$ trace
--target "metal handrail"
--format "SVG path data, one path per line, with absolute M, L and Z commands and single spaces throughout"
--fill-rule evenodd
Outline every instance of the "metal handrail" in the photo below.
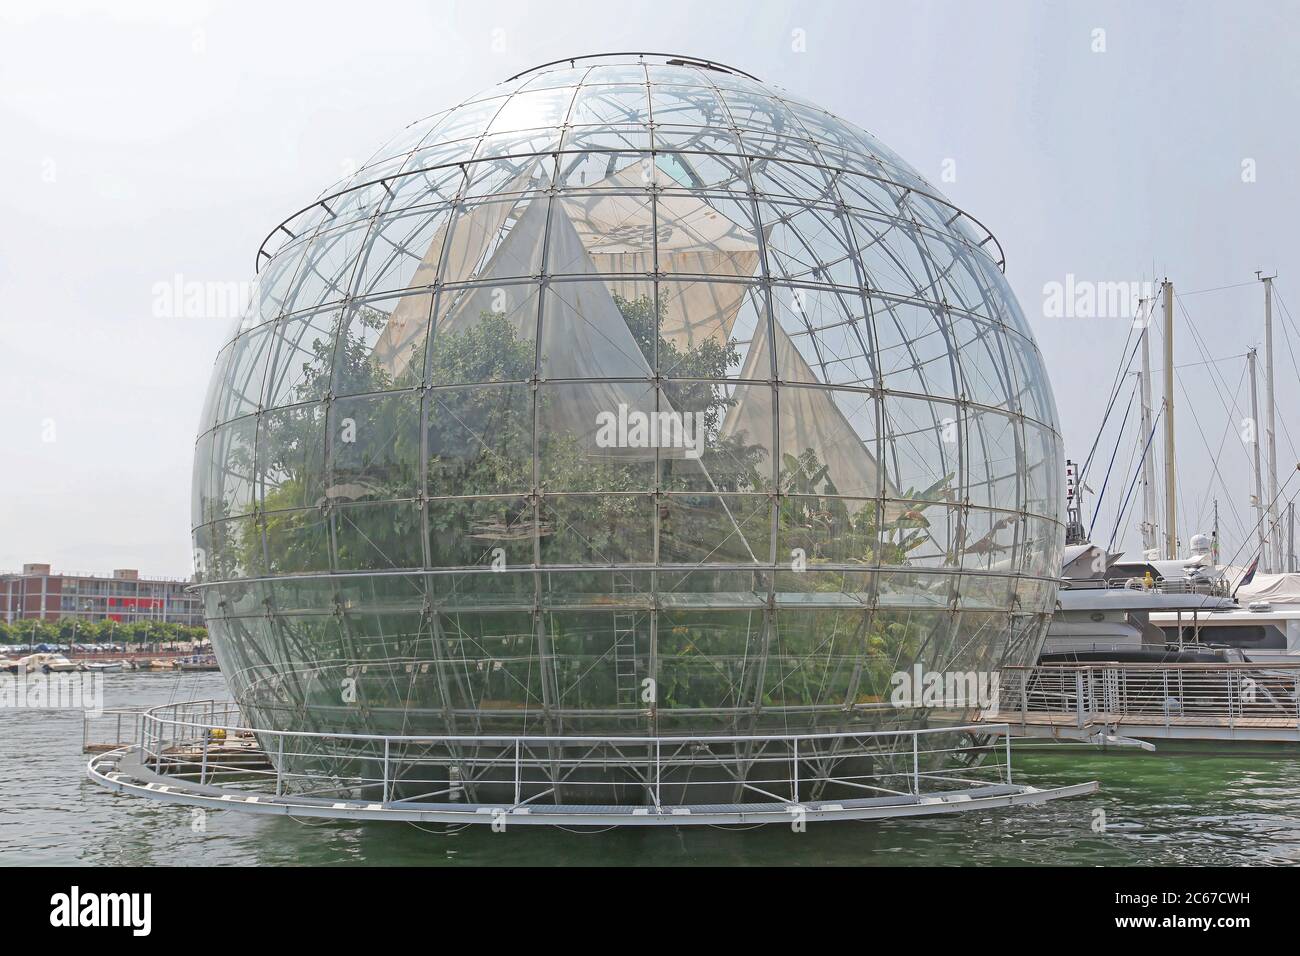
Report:
M 1203 664 L 1188 663 L 1166 664 L 1150 663 L 1054 664 L 1003 668 L 999 712 L 1024 715 L 1035 713 L 1072 714 L 1079 728 L 1094 719 L 1157 718 L 1168 728 L 1176 719 L 1222 720 L 1234 727 L 1243 719 L 1273 718 L 1300 725 L 1300 663 L 1269 664 L 1228 662 Z
M 989 784 L 1013 786 L 1008 725 L 978 724 L 906 729 L 738 735 L 629 736 L 625 735 L 419 735 L 253 729 L 236 722 L 239 706 L 231 702 L 201 701 L 157 707 L 142 716 L 141 761 L 156 773 L 170 772 L 178 778 L 195 777 L 202 785 L 218 779 L 273 780 L 275 796 L 281 797 L 291 779 L 300 793 L 321 795 L 355 787 L 374 787 L 383 806 L 440 798 L 458 803 L 467 786 L 495 786 L 513 794 L 513 807 L 538 803 L 571 785 L 599 789 L 643 786 L 656 807 L 663 805 L 663 788 L 686 785 L 666 774 L 689 770 L 689 786 L 734 786 L 763 800 L 796 805 L 818 784 L 833 784 L 864 795 L 915 796 Z M 340 775 L 313 765 L 294 767 L 296 758 L 369 762 L 350 766 Z M 364 752 L 322 751 L 294 739 L 366 744 Z M 634 778 L 571 779 L 576 770 L 631 769 Z M 461 776 L 465 769 L 509 772 L 510 780 Z M 971 742 L 923 744 L 940 734 L 971 736 Z M 851 758 L 870 755 L 884 763 L 854 766 Z M 241 734 L 244 744 L 231 750 L 214 745 L 231 743 L 231 734 Z M 959 753 L 980 758 L 961 765 L 945 758 Z M 721 753 L 708 748 L 718 744 L 749 744 Z M 429 753 L 428 746 L 445 745 L 445 751 Z
M 608 743 L 641 744 L 660 742 L 677 743 L 704 741 L 721 743 L 763 741 L 825 740 L 870 737 L 894 737 L 905 734 L 931 734 L 969 732 L 987 734 L 993 725 L 987 723 L 923 728 L 900 728 L 896 730 L 828 732 L 818 733 L 783 734 L 717 735 L 711 734 L 655 735 L 538 735 L 516 734 L 462 735 L 391 735 L 332 732 L 290 731 L 254 728 L 244 725 L 207 723 L 170 719 L 157 715 L 156 710 L 195 706 L 191 704 L 169 705 L 146 712 L 143 716 L 145 722 L 231 732 L 329 739 L 407 743 L 500 743 L 521 740 L 527 743 Z M 230 704 L 225 709 L 239 714 L 238 705 Z M 194 702 L 200 705 L 208 702 Z

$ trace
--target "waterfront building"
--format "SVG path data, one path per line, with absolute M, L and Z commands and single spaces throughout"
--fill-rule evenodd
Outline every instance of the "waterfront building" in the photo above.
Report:
M 28 563 L 18 572 L 0 573 L 0 619 L 7 623 L 25 620 L 49 620 L 72 619 L 84 621 L 162 622 L 201 627 L 204 623 L 200 598 L 186 589 L 193 582 L 181 579 L 141 577 L 135 569 L 118 569 L 107 575 L 52 570 L 50 563 Z

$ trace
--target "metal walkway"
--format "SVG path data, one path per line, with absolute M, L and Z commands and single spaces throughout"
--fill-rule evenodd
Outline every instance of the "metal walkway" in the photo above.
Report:
M 400 737 L 249 730 L 227 722 L 232 705 L 201 702 L 163 707 L 141 714 L 139 742 L 91 757 L 87 769 L 90 779 L 112 790 L 174 804 L 316 818 L 406 821 L 449 824 L 590 826 L 720 826 L 911 817 L 1038 803 L 1097 792 L 1097 782 L 1044 790 L 1012 783 L 1008 744 L 995 738 L 992 727 L 971 725 L 909 730 L 730 737 Z M 573 774 L 612 766 L 637 780 L 616 784 L 624 797 L 617 804 L 561 800 L 566 787 L 581 795 L 605 785 L 587 778 L 571 784 Z M 719 783 L 753 798 L 752 802 L 673 802 L 673 794 L 718 792 Z M 509 801 L 474 800 L 474 788 L 480 785 L 515 795 Z M 449 783 L 444 773 L 453 744 L 466 774 Z M 345 780 L 326 768 L 349 766 L 353 775 Z M 643 802 L 626 800 L 629 792 L 642 794 Z
M 998 710 L 988 726 L 1006 726 L 1013 736 L 1062 740 L 1095 740 L 1098 735 L 1115 735 L 1138 740 L 1161 740 L 1300 744 L 1300 664 L 1067 664 L 1003 669 Z

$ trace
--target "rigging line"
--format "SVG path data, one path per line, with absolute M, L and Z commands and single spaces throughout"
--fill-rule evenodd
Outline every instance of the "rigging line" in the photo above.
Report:
M 1209 359 L 1201 362 L 1193 362 L 1176 364 L 1172 367 L 1176 370 L 1207 365 L 1215 365 L 1245 358 L 1249 353 L 1242 353 L 1232 355 Z M 1152 376 L 1159 372 L 1163 372 L 1163 367 L 1152 368 Z
M 1100 492 L 1095 503 L 1089 526 L 1091 528 L 1095 523 L 1103 501 L 1111 473 L 1131 415 L 1140 379 L 1135 379 L 1133 390 L 1113 448 L 1112 455 L 1105 474 Z
M 1111 551 L 1132 497 L 1133 492 L 1142 469 L 1142 462 L 1139 460 L 1138 468 L 1134 471 L 1134 476 L 1125 499 L 1121 506 L 1106 550 Z M 1142 460 L 1144 460 L 1150 448 L 1151 442 L 1158 429 L 1159 421 L 1164 411 L 1163 405 L 1153 418 L 1152 428 L 1143 450 Z
M 1233 422 L 1231 417 L 1225 424 L 1219 447 L 1214 459 L 1217 463 L 1221 458 L 1224 446 L 1229 433 L 1232 429 Z M 1202 510 L 1198 512 L 1198 523 L 1203 516 L 1204 502 L 1210 499 L 1213 483 L 1213 473 L 1207 484 L 1205 494 L 1202 500 Z M 1240 393 L 1247 370 L 1244 366 L 1234 396 L 1234 408 L 1235 406 L 1235 397 Z M 1240 526 L 1240 522 L 1238 519 L 1238 532 L 1244 534 L 1244 529 Z M 1228 498 L 1231 507 L 1233 498 L 1229 493 Z M 1233 518 L 1237 518 L 1236 510 L 1233 506 Z
M 1300 366 L 1297 362 L 1291 340 L 1291 336 L 1286 333 L 1286 325 L 1289 321 L 1293 331 L 1300 335 L 1300 330 L 1296 329 L 1295 322 L 1275 286 L 1274 292 L 1286 320 L 1283 324 L 1283 337 L 1287 344 L 1288 351 L 1298 380 L 1300 380 Z M 1296 447 L 1286 423 L 1285 416 L 1281 420 L 1283 430 L 1287 437 L 1292 453 L 1293 458 L 1297 457 Z
M 1224 399 L 1224 393 L 1226 389 L 1226 380 L 1223 381 L 1223 388 L 1215 378 L 1216 373 L 1221 381 L 1223 373 L 1215 367 L 1211 365 L 1211 379 L 1227 417 L 1231 421 L 1239 411 L 1236 404 L 1236 396 L 1240 391 L 1240 384 L 1234 393 L 1231 409 Z M 1206 352 L 1204 342 L 1189 313 L 1180 303 L 1187 325 L 1192 334 L 1194 343 L 1203 356 Z M 1188 405 L 1194 420 L 1200 429 L 1199 418 L 1188 397 Z M 1242 451 L 1250 463 L 1250 454 L 1243 442 Z M 1229 501 L 1231 505 L 1233 500 L 1229 495 Z M 1182 388 L 1181 377 L 1178 377 Z M 1215 466 L 1217 470 L 1217 460 Z M 1233 507 L 1235 513 L 1235 503 Z M 1227 491 L 1225 486 L 1225 495 Z M 1184 387 L 1184 395 L 1186 391 Z
M 1117 369 L 1111 388 L 1104 416 L 1089 452 L 1079 472 L 1079 480 L 1081 487 L 1085 478 L 1121 388 L 1123 379 L 1131 365 L 1149 325 L 1144 327 L 1128 357 Z M 1124 345 L 1121 350 L 1121 360 L 1133 336 L 1133 331 L 1137 327 L 1136 322 L 1131 323 Z
M 1220 453 L 1226 440 L 1227 428 L 1234 419 L 1234 414 L 1239 412 L 1237 404 L 1237 397 L 1241 390 L 1241 382 L 1240 378 L 1236 389 L 1231 391 L 1231 408 L 1224 398 L 1224 393 L 1226 389 L 1226 380 L 1222 378 L 1222 372 L 1216 368 L 1212 367 L 1211 378 L 1225 411 L 1226 421 L 1224 437 L 1220 444 Z M 1189 313 L 1183 305 L 1179 304 L 1198 351 L 1204 356 L 1208 351 L 1203 339 Z M 1180 389 L 1182 389 L 1192 415 L 1199 429 L 1200 424 L 1199 418 L 1182 381 L 1181 376 L 1177 376 Z M 1238 522 L 1240 532 L 1240 518 L 1236 511 L 1233 497 L 1225 485 L 1224 492 L 1233 510 L 1234 517 Z M 1197 524 L 1204 516 L 1204 500 L 1197 513 Z M 1210 481 L 1207 487 L 1206 498 L 1213 485 L 1213 479 L 1217 475 L 1212 472 Z M 1215 472 L 1217 472 L 1218 455 L 1212 458 L 1215 463 Z M 1208 443 L 1202 431 L 1202 436 L 1209 452 Z M 1219 474 L 1220 483 L 1225 484 Z M 1243 365 L 1243 379 L 1246 370 Z M 1216 373 L 1220 381 L 1215 381 Z M 1184 511 L 1183 518 L 1188 517 Z M 1208 362 L 1200 364 L 1214 364 Z
M 1139 453 L 1139 446 L 1135 442 L 1130 449 L 1128 458 L 1124 466 L 1119 473 L 1121 476 L 1130 474 Z M 1114 510 L 1116 518 L 1124 502 L 1121 499 Z M 1139 382 L 1141 381 L 1139 373 L 1132 373 Z M 1098 518 L 1095 514 L 1093 526 L 1095 529 Z M 1140 430 L 1137 437 L 1141 441 Z
M 1222 399 L 1226 388 L 1226 380 L 1222 380 L 1222 372 L 1216 367 L 1215 363 L 1206 361 L 1211 369 L 1211 379 L 1215 386 L 1226 414 L 1231 418 L 1236 410 L 1235 393 L 1232 409 Z M 1181 303 L 1179 305 L 1189 330 L 1192 334 L 1193 340 L 1200 354 L 1208 359 L 1208 348 L 1205 343 L 1189 313 Z M 1217 373 L 1219 381 L 1213 381 Z M 1194 416 L 1195 410 L 1191 409 Z
M 1258 528 L 1264 521 L 1264 515 L 1275 506 L 1278 500 L 1286 491 L 1291 482 L 1300 472 L 1300 464 L 1296 469 L 1292 469 L 1278 493 L 1265 509 L 1261 509 L 1261 518 L 1250 528 L 1250 532 L 1225 565 L 1229 567 L 1248 544 L 1253 545 L 1252 537 L 1254 537 Z M 1300 493 L 1300 488 L 1288 500 L 1288 504 L 1292 503 Z
M 1116 378 L 1112 386 L 1110 397 L 1099 429 L 1078 476 L 1078 482 L 1081 488 L 1089 467 L 1107 423 L 1120 389 L 1122 381 L 1132 363 L 1138 348 L 1142 342 L 1142 335 L 1146 335 L 1150 327 L 1149 322 L 1144 328 L 1127 359 L 1117 371 Z M 1135 324 L 1130 329 L 1124 348 L 1127 349 L 1128 343 L 1132 338 L 1132 334 Z
M 1175 291 L 1175 297 L 1179 298 L 1213 292 L 1242 287 L 1254 284 L 1251 280 L 1244 282 L 1179 293 Z
M 1207 452 L 1211 459 L 1213 476 L 1218 478 L 1221 486 L 1235 516 L 1236 507 L 1220 471 L 1218 463 L 1206 437 L 1199 417 L 1196 413 L 1194 408 L 1190 408 L 1191 404 L 1190 398 L 1183 383 L 1179 379 L 1178 384 L 1186 400 L 1191 412 L 1191 416 L 1197 428 Z M 1184 511 L 1183 518 L 1188 517 Z
M 1183 319 L 1187 326 L 1188 332 L 1192 332 L 1192 343 L 1200 353 L 1202 358 L 1209 360 L 1209 348 L 1192 318 L 1191 314 L 1183 303 L 1179 301 L 1178 308 L 1183 314 Z M 1219 402 L 1228 419 L 1232 420 L 1232 410 L 1222 396 L 1228 386 L 1216 364 L 1208 363 L 1210 367 L 1210 384 L 1214 385 L 1214 391 L 1218 394 Z M 1183 390 L 1183 397 L 1187 399 L 1187 406 L 1191 409 L 1192 418 L 1201 434 L 1201 441 L 1205 445 L 1205 449 L 1213 456 L 1213 451 L 1210 451 L 1209 440 L 1205 436 L 1205 432 L 1200 423 L 1200 416 L 1196 414 L 1196 406 L 1192 405 L 1191 397 L 1187 393 L 1187 388 L 1183 384 L 1182 376 L 1177 376 L 1179 388 Z M 1175 505 L 1182 513 L 1182 519 L 1185 527 L 1192 527 L 1187 514 L 1188 506 L 1186 502 L 1180 503 L 1175 501 Z M 1223 491 L 1226 495 L 1235 512 L 1235 505 L 1220 475 L 1219 484 L 1223 485 Z M 1218 469 L 1218 461 L 1214 458 L 1214 468 Z M 1197 524 L 1202 516 L 1197 513 Z M 1232 405 L 1236 406 L 1235 395 Z M 1243 455 L 1246 447 L 1243 445 Z

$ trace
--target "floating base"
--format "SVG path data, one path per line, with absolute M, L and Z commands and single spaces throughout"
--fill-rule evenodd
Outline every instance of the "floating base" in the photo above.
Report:
M 293 795 L 275 795 L 201 783 L 154 771 L 146 765 L 138 748 L 129 748 L 93 758 L 88 765 L 89 778 L 116 792 L 137 795 L 168 803 L 214 809 L 332 819 L 379 820 L 451 824 L 588 826 L 593 827 L 788 824 L 798 818 L 806 821 L 869 820 L 933 815 L 1040 803 L 1098 792 L 1097 781 L 1044 790 L 1026 786 L 995 784 L 919 797 L 906 795 L 841 800 L 671 806 L 505 805 L 402 801 L 378 802 Z

